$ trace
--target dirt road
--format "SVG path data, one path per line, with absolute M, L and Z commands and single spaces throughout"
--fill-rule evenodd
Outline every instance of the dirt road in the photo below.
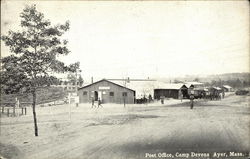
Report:
M 68 107 L 64 107 L 38 108 L 38 122 L 40 137 L 34 137 L 33 132 L 33 123 L 31 115 L 14 118 L 1 118 L 0 154 L 6 158 L 49 159 L 76 159 L 80 158 L 84 159 L 88 158 L 92 159 L 101 158 L 105 159 L 140 158 L 155 158 L 215 158 L 214 152 L 226 152 L 221 158 L 247 158 L 241 156 L 240 152 L 246 152 L 250 150 L 250 136 L 249 131 L 250 117 L 249 96 L 231 96 L 219 101 L 210 101 L 196 100 L 194 107 L 191 111 L 187 102 L 180 104 L 161 106 L 150 105 L 146 106 L 109 107 L 104 105 L 104 108 L 98 109 L 92 109 L 81 106 L 72 108 L 71 119 L 69 121 Z M 209 157 L 205 156 L 209 152 Z

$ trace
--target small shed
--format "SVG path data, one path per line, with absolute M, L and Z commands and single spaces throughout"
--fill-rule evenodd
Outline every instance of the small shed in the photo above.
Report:
M 231 86 L 227 85 L 223 85 L 222 88 L 224 91 L 225 92 L 232 92 L 233 90 Z
M 190 94 L 188 95 L 193 94 L 195 98 L 202 98 L 203 95 L 204 97 L 205 92 L 204 88 L 204 84 L 199 82 L 194 81 L 192 82 L 185 82 L 185 86 L 186 85 L 188 89 L 188 94 Z M 192 92 L 194 93 L 191 93 Z
M 163 96 L 167 98 L 169 98 L 180 99 L 181 97 L 186 98 L 188 98 L 188 88 L 183 84 L 165 84 L 163 85 L 162 85 L 158 88 L 154 89 L 154 98 L 156 99 L 160 99 L 161 96 Z
M 96 102 L 99 98 L 102 102 L 103 103 L 116 103 L 120 104 L 124 103 L 133 104 L 135 99 L 135 91 L 131 89 L 125 87 L 112 82 L 105 79 L 104 79 L 88 85 L 87 85 L 78 89 L 78 94 L 80 102 L 81 103 L 90 103 L 92 100 L 93 98 Z
M 209 91 L 212 95 L 221 93 L 222 91 L 223 90 L 219 87 L 211 87 L 210 86 Z

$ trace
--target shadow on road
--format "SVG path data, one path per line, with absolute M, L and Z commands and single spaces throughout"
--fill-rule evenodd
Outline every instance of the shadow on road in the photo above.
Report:
M 0 143 L 0 157 L 3 157 L 7 159 L 13 159 L 22 158 L 23 155 L 19 149 L 11 145 L 4 144 Z
M 219 152 L 228 152 L 228 153 L 232 151 L 237 152 L 245 152 L 249 151 L 247 149 L 243 149 L 240 145 L 233 144 L 228 142 L 226 138 L 219 138 L 218 135 L 214 134 L 215 135 L 209 135 L 205 136 L 202 138 L 198 138 L 195 136 L 191 136 L 185 139 L 176 137 L 171 139 L 167 138 L 159 140 L 144 142 L 146 141 L 140 141 L 132 142 L 120 145 L 116 145 L 113 149 L 117 152 L 121 154 L 122 156 L 126 156 L 128 158 L 145 158 L 145 153 L 163 153 L 163 152 L 175 154 L 177 152 L 181 153 L 200 152 L 208 153 Z

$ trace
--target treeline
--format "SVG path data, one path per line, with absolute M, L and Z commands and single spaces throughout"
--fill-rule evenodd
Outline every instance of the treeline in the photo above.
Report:
M 220 87 L 224 85 L 228 85 L 234 88 L 245 88 L 250 87 L 250 81 L 249 79 L 241 80 L 238 78 L 239 79 L 223 80 L 213 80 L 210 82 L 205 82 L 205 85 L 208 86 L 216 86 Z

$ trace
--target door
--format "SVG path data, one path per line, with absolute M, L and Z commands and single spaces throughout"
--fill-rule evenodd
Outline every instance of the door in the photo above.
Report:
M 98 92 L 96 90 L 94 93 L 94 100 L 97 101 L 98 101 Z

